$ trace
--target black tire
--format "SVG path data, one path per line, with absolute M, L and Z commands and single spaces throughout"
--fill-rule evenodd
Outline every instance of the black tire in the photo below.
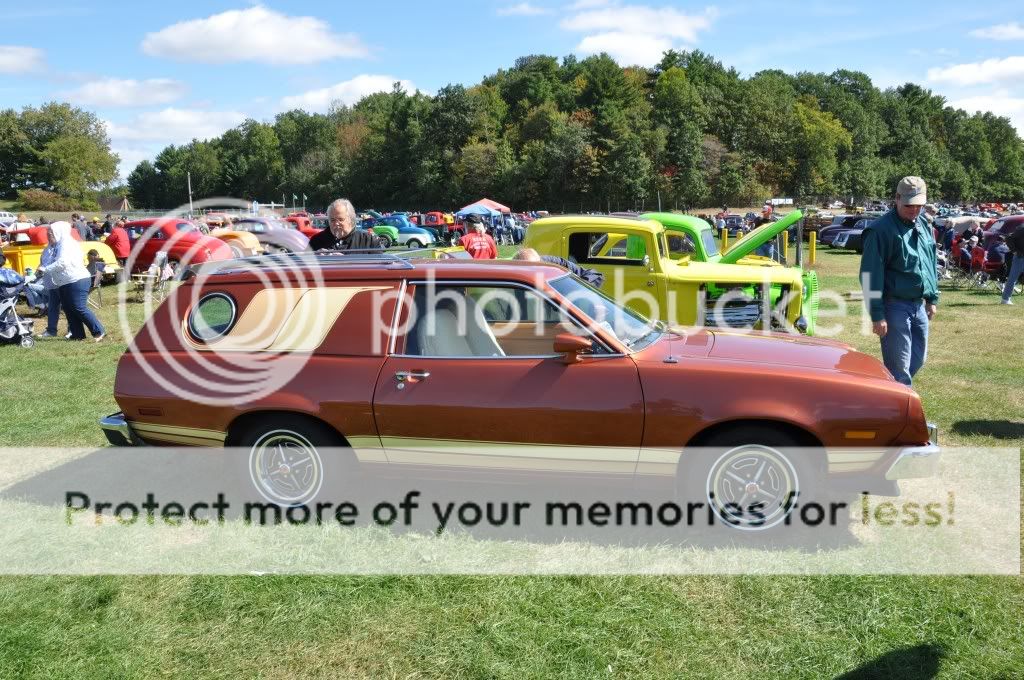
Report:
M 823 457 L 786 432 L 767 425 L 741 425 L 713 436 L 696 449 L 686 451 L 680 461 L 677 480 L 677 496 L 680 503 L 700 503 L 702 507 L 710 507 L 715 516 L 715 524 L 733 531 L 759 532 L 780 528 L 798 504 L 805 504 L 820 488 Z
M 385 234 L 382 234 L 377 236 L 383 248 L 387 249 L 393 247 L 394 243 L 389 236 Z
M 240 247 L 233 242 L 229 242 L 228 245 L 232 253 L 232 257 L 235 259 L 239 259 L 245 257 L 245 254 Z
M 308 506 L 320 500 L 340 503 L 342 493 L 351 479 L 356 467 L 353 454 L 342 437 L 324 423 L 297 415 L 292 416 L 281 414 L 267 416 L 250 425 L 239 436 L 231 465 L 236 488 L 246 501 L 252 499 L 281 507 Z
M 426 246 L 417 239 L 410 239 L 405 245 L 410 249 L 420 249 Z

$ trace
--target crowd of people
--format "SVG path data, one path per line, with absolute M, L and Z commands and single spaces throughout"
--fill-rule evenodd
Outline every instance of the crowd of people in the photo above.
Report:
M 972 222 L 962 231 L 958 231 L 954 225 L 932 222 L 936 240 L 941 246 L 946 265 L 942 271 L 944 278 L 953 278 L 955 271 L 965 275 L 977 275 L 981 281 L 993 279 L 1003 285 L 1001 304 L 1012 305 L 1013 286 L 1024 273 L 1024 224 L 1009 235 L 996 234 L 986 248 L 984 231 L 978 222 Z
M 66 318 L 68 331 L 64 337 L 69 340 L 84 340 L 88 331 L 96 342 L 102 341 L 106 335 L 105 329 L 90 309 L 87 300 L 98 266 L 98 254 L 94 249 L 88 253 L 88 266 L 84 262 L 81 245 L 70 233 L 77 227 L 66 221 L 57 221 L 47 225 L 47 236 L 48 244 L 41 254 L 39 266 L 34 270 L 28 269 L 23 276 L 6 265 L 6 256 L 0 254 L 0 283 L 6 286 L 24 286 L 24 291 L 29 305 L 47 314 L 47 326 L 41 338 L 58 338 L 58 323 L 62 310 Z

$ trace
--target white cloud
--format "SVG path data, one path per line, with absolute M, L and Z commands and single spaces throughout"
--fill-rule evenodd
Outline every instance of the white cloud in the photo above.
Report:
M 699 14 L 687 14 L 670 7 L 658 8 L 639 5 L 597 5 L 587 0 L 581 0 L 572 6 L 580 11 L 564 19 L 560 25 L 564 30 L 586 33 L 575 49 L 584 54 L 607 52 L 621 64 L 650 66 L 661 60 L 663 52 L 674 47 L 677 41 L 689 45 L 696 43 L 698 34 L 710 28 L 719 13 L 715 7 L 709 7 Z
M 994 58 L 979 62 L 954 65 L 942 68 L 930 68 L 927 73 L 927 80 L 934 82 L 943 82 L 963 86 L 967 85 L 988 84 L 1006 81 L 1017 81 L 1024 76 L 1024 56 L 1013 56 L 1000 59 Z
M 245 114 L 234 111 L 214 111 L 195 109 L 181 109 L 171 107 L 158 111 L 141 113 L 128 123 L 124 124 L 105 121 L 112 143 L 147 141 L 160 141 L 163 145 L 188 143 L 193 139 L 207 139 L 218 136 L 228 129 L 236 126 L 248 118 Z
M 500 16 L 535 16 L 539 15 L 550 14 L 551 10 L 535 6 L 526 1 L 518 4 L 500 8 L 495 12 Z
M 182 109 L 170 107 L 157 111 L 140 113 L 128 122 L 116 123 L 109 120 L 104 121 L 111 139 L 111 149 L 120 156 L 119 171 L 121 179 L 125 179 L 140 161 L 147 159 L 153 160 L 161 150 L 171 144 L 179 145 L 188 143 L 195 139 L 204 140 L 219 136 L 229 129 L 238 125 L 250 116 L 234 111 L 215 111 L 199 109 Z
M 952 107 L 966 110 L 970 113 L 990 111 L 999 116 L 1008 117 L 1020 135 L 1024 136 L 1024 97 L 1012 97 L 1008 91 L 998 90 L 990 95 L 981 95 L 959 99 L 949 102 Z
M 315 17 L 305 16 L 291 17 L 257 5 L 243 10 L 231 10 L 205 18 L 180 22 L 145 36 L 141 48 L 146 54 L 184 61 L 215 63 L 250 61 L 277 65 L 288 64 L 307 64 L 339 57 L 361 57 L 367 55 L 367 50 L 354 34 L 334 34 L 327 23 Z
M 21 46 L 0 45 L 0 73 L 9 74 L 20 74 L 41 71 L 44 67 L 44 52 L 36 48 Z
M 571 10 L 580 10 L 606 6 L 612 3 L 610 0 L 577 0 L 568 8 Z
M 187 87 L 179 81 L 169 79 L 125 80 L 113 78 L 107 78 L 85 83 L 74 90 L 62 94 L 76 103 L 93 106 L 116 107 L 154 106 L 168 103 L 181 97 L 186 93 Z
M 954 49 L 944 48 L 936 48 L 920 49 L 914 48 L 907 51 L 912 56 L 924 58 L 933 58 L 937 56 L 942 57 L 954 57 L 958 55 L 958 51 Z
M 311 112 L 327 112 L 334 101 L 339 101 L 347 106 L 357 102 L 363 97 L 372 93 L 391 90 L 395 82 L 399 82 L 406 91 L 415 91 L 416 87 L 411 81 L 398 79 L 388 75 L 374 75 L 364 74 L 328 87 L 309 91 L 298 95 L 283 97 L 280 103 L 282 110 L 301 109 Z
M 152 160 L 159 151 L 158 149 L 112 146 L 112 150 L 119 156 L 118 172 L 121 179 L 126 181 L 130 174 L 140 162 L 147 159 Z
M 637 65 L 648 66 L 656 64 L 661 60 L 664 52 L 672 48 L 672 42 L 666 38 L 644 34 L 633 34 L 618 32 L 609 32 L 584 37 L 576 48 L 582 54 L 598 54 L 602 52 L 606 52 L 619 63 L 625 65 Z
M 997 40 L 1024 40 L 1024 26 L 1016 22 L 1011 22 L 1005 24 L 995 25 L 970 31 L 969 35 L 973 37 Z
M 672 8 L 662 8 L 658 9 L 645 6 L 631 5 L 583 11 L 562 21 L 561 26 L 567 30 L 581 32 L 614 32 L 639 35 L 652 35 L 683 40 L 688 43 L 696 42 L 698 32 L 708 29 L 717 15 L 717 9 L 713 7 L 706 9 L 702 14 L 689 15 Z

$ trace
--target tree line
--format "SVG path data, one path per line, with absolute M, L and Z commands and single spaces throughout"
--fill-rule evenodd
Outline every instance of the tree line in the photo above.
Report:
M 804 202 L 839 197 L 889 197 L 898 178 L 913 173 L 927 179 L 933 196 L 952 201 L 1024 199 L 1024 144 L 1007 118 L 954 109 L 940 96 L 913 83 L 880 91 L 866 74 L 841 69 L 829 74 L 764 70 L 746 79 L 702 51 L 669 51 L 655 68 L 621 67 L 606 54 L 583 59 L 527 56 L 470 87 L 449 84 L 432 96 L 400 89 L 369 95 L 352 106 L 334 105 L 326 115 L 296 110 L 278 114 L 272 122 L 248 120 L 215 139 L 165 147 L 153 161 L 142 161 L 127 178 L 130 197 L 136 207 L 167 208 L 186 203 L 189 172 L 195 197 L 228 196 L 263 202 L 305 193 L 308 205 L 322 207 L 336 196 L 348 196 L 358 206 L 384 209 L 453 208 L 487 195 L 517 207 L 569 211 L 661 206 L 749 205 L 771 196 L 788 196 Z M 34 180 L 38 162 L 24 166 L 16 181 Z
M 51 102 L 38 108 L 26 107 L 19 112 L 12 109 L 0 111 L 0 196 L 7 198 L 19 197 L 22 204 L 34 209 L 33 200 L 51 201 L 40 209 L 71 209 L 79 207 L 94 208 L 99 193 L 116 179 L 119 159 L 110 149 L 110 143 L 105 126 L 95 114 L 64 103 Z

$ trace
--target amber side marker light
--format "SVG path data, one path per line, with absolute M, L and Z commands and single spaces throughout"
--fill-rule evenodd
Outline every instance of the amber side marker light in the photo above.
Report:
M 845 438 L 850 439 L 865 440 L 874 439 L 876 435 L 876 431 L 861 431 L 853 430 L 844 432 Z

